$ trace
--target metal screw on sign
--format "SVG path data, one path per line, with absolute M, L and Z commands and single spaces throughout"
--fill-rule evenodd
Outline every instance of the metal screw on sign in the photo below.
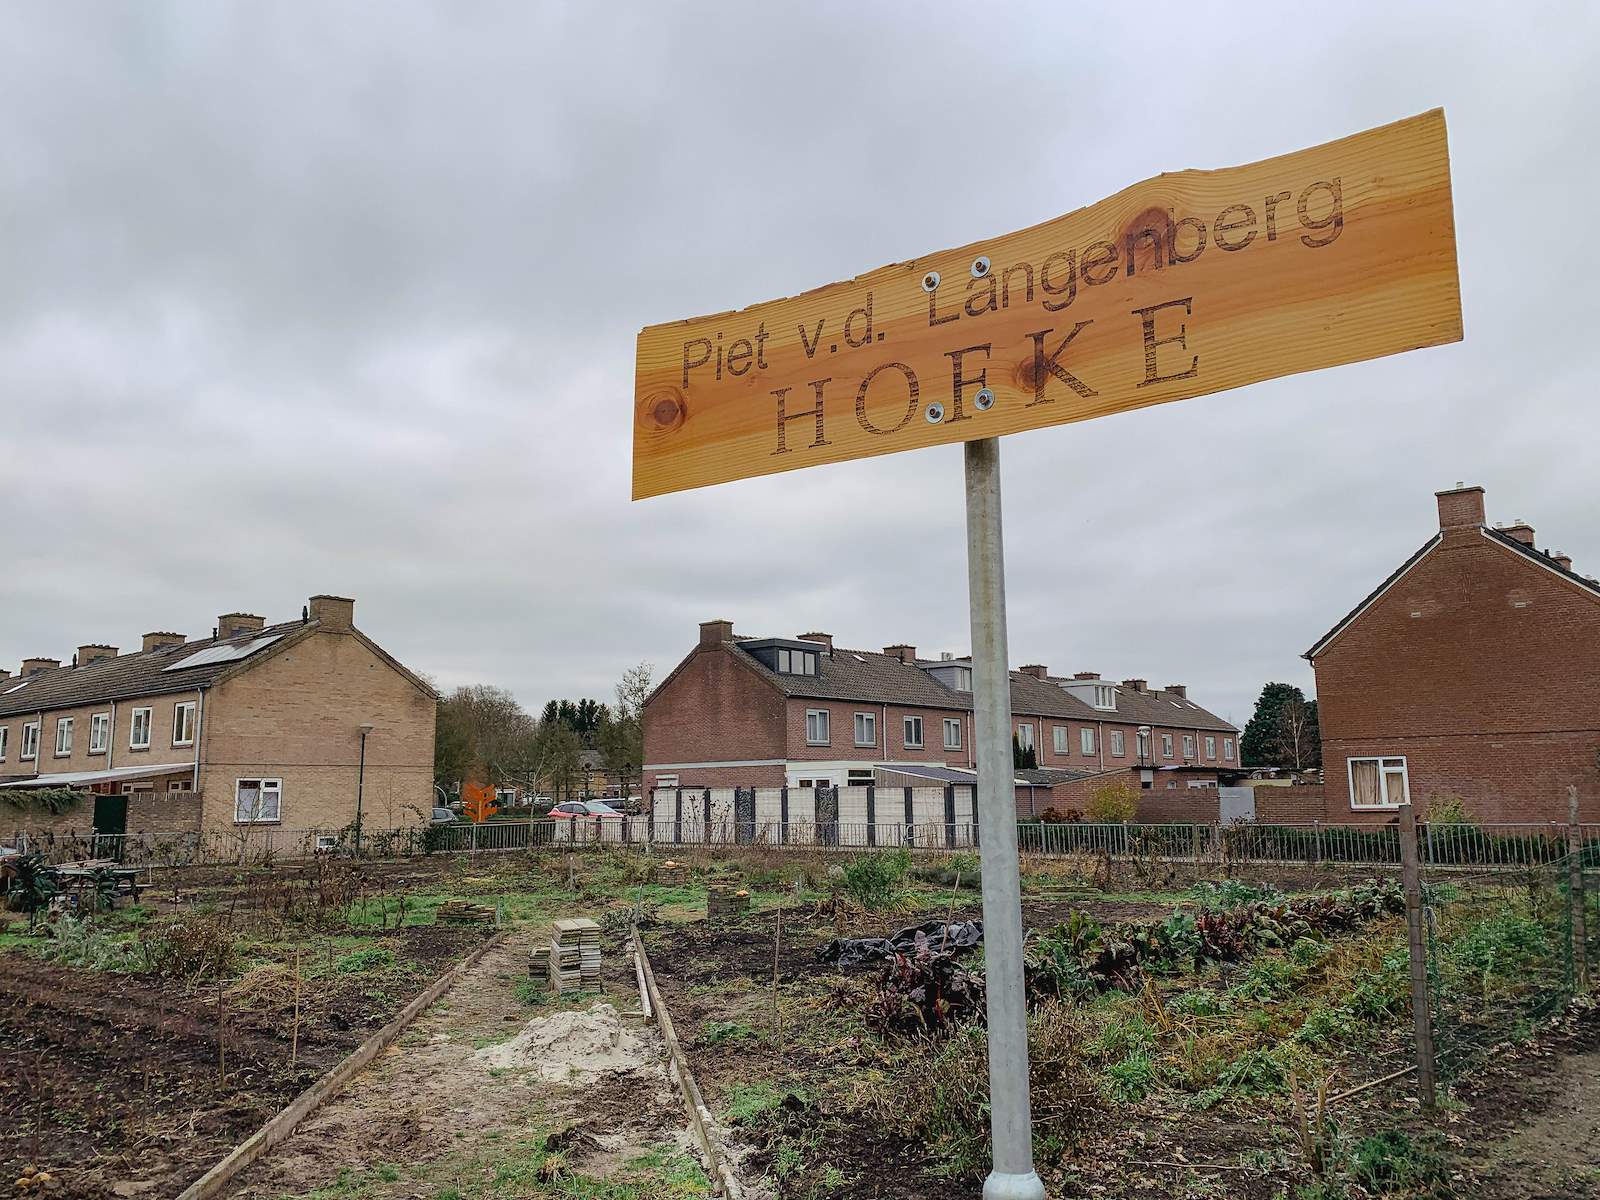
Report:
M 981 411 L 986 411 L 995 404 L 995 396 L 992 390 L 988 388 L 984 388 L 977 392 L 974 398 L 974 406 Z
M 925 416 L 929 424 L 937 424 L 942 422 L 944 418 L 944 408 L 941 402 L 934 402 L 927 405 Z
M 973 262 L 971 266 L 971 274 L 973 278 L 981 278 L 987 275 L 991 268 L 991 260 L 986 256 L 978 256 Z
M 922 280 L 922 287 L 925 292 L 933 293 L 938 287 L 941 280 L 940 274 L 936 271 L 929 271 L 924 276 Z

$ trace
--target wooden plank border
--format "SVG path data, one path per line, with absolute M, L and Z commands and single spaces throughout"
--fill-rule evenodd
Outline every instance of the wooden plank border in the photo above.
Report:
M 670 1015 L 660 996 L 642 940 L 635 929 L 633 939 L 637 966 L 645 987 L 641 1000 L 647 1011 L 653 1007 L 656 1020 L 666 1044 L 693 1131 L 711 1169 L 712 1186 L 716 1194 L 735 1200 L 742 1200 L 743 1190 L 712 1138 L 707 1124 L 713 1119 L 678 1043 Z
M 220 1195 L 225 1187 L 244 1169 L 287 1138 L 304 1121 L 394 1041 L 419 1016 L 490 951 L 505 942 L 508 931 L 499 932 L 435 980 L 392 1019 L 269 1120 L 180 1194 L 176 1200 L 209 1200 Z

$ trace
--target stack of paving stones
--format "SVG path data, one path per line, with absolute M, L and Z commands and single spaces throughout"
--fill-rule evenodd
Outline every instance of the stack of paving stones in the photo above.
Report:
M 436 911 L 436 921 L 443 923 L 467 923 L 494 924 L 496 917 L 496 909 L 492 906 L 477 904 L 462 900 L 449 900 L 440 904 Z
M 550 971 L 551 991 L 556 994 L 600 989 L 600 925 L 588 918 L 560 919 L 554 923 L 554 935 L 550 948 Z
M 748 890 L 727 884 L 710 884 L 707 890 L 707 914 L 708 920 L 715 922 L 738 918 L 748 912 L 750 899 Z

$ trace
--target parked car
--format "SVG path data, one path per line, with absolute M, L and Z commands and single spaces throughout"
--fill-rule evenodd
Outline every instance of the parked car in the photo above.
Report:
M 454 823 L 457 819 L 457 814 L 452 808 L 435 806 L 432 810 L 431 817 L 431 824 L 445 824 Z
M 624 815 L 603 801 L 596 800 L 582 801 L 574 800 L 560 803 L 550 810 L 548 817 L 559 819 L 620 818 Z

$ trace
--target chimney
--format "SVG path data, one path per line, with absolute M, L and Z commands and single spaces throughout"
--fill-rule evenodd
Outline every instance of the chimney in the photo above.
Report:
M 186 640 L 183 634 L 167 631 L 156 631 L 143 634 L 142 651 L 147 652 L 162 647 L 183 644 Z
M 885 655 L 897 658 L 904 664 L 914 664 L 916 657 L 915 646 L 902 644 L 885 646 L 883 651 Z
M 77 653 L 77 662 L 80 667 L 105 659 L 113 659 L 117 657 L 118 651 L 116 647 L 103 644 L 85 644 L 79 646 Z
M 1181 700 L 1187 700 L 1189 697 L 1189 685 L 1185 683 L 1169 683 L 1166 690 Z
M 309 597 L 308 609 L 310 619 L 326 631 L 347 632 L 353 628 L 353 599 L 323 594 Z
M 734 641 L 733 622 L 719 619 L 700 623 L 700 645 L 716 647 L 725 642 Z
M 1048 670 L 1045 665 L 1037 664 L 1022 665 L 1019 669 L 1020 673 L 1032 676 L 1037 679 L 1043 680 L 1048 677 Z
M 217 622 L 217 638 L 227 639 L 239 634 L 258 631 L 264 627 L 264 618 L 253 614 L 235 612 L 221 615 Z
M 1535 542 L 1535 532 L 1532 526 L 1519 518 L 1515 523 L 1497 529 L 1500 533 L 1531 548 Z
M 831 656 L 833 648 L 833 635 L 827 633 L 814 631 L 798 635 L 799 640 L 821 643 L 826 646 Z
M 1121 685 L 1135 692 L 1142 693 L 1148 691 L 1148 681 L 1144 679 L 1125 679 Z
M 1092 672 L 1085 671 L 1073 673 L 1073 680 L 1097 680 L 1101 678 L 1099 672 Z
M 1436 493 L 1441 531 L 1454 528 L 1467 528 L 1483 526 L 1485 520 L 1484 489 L 1478 486 L 1466 487 L 1459 480 L 1455 488 Z
M 25 678 L 36 675 L 44 671 L 59 668 L 61 664 L 59 659 L 39 657 L 22 660 L 20 675 Z
M 1572 558 L 1561 551 L 1557 550 L 1552 553 L 1551 557 L 1555 564 L 1565 571 L 1572 572 Z
M 0 668 L 0 682 L 11 679 L 11 673 L 9 669 Z

